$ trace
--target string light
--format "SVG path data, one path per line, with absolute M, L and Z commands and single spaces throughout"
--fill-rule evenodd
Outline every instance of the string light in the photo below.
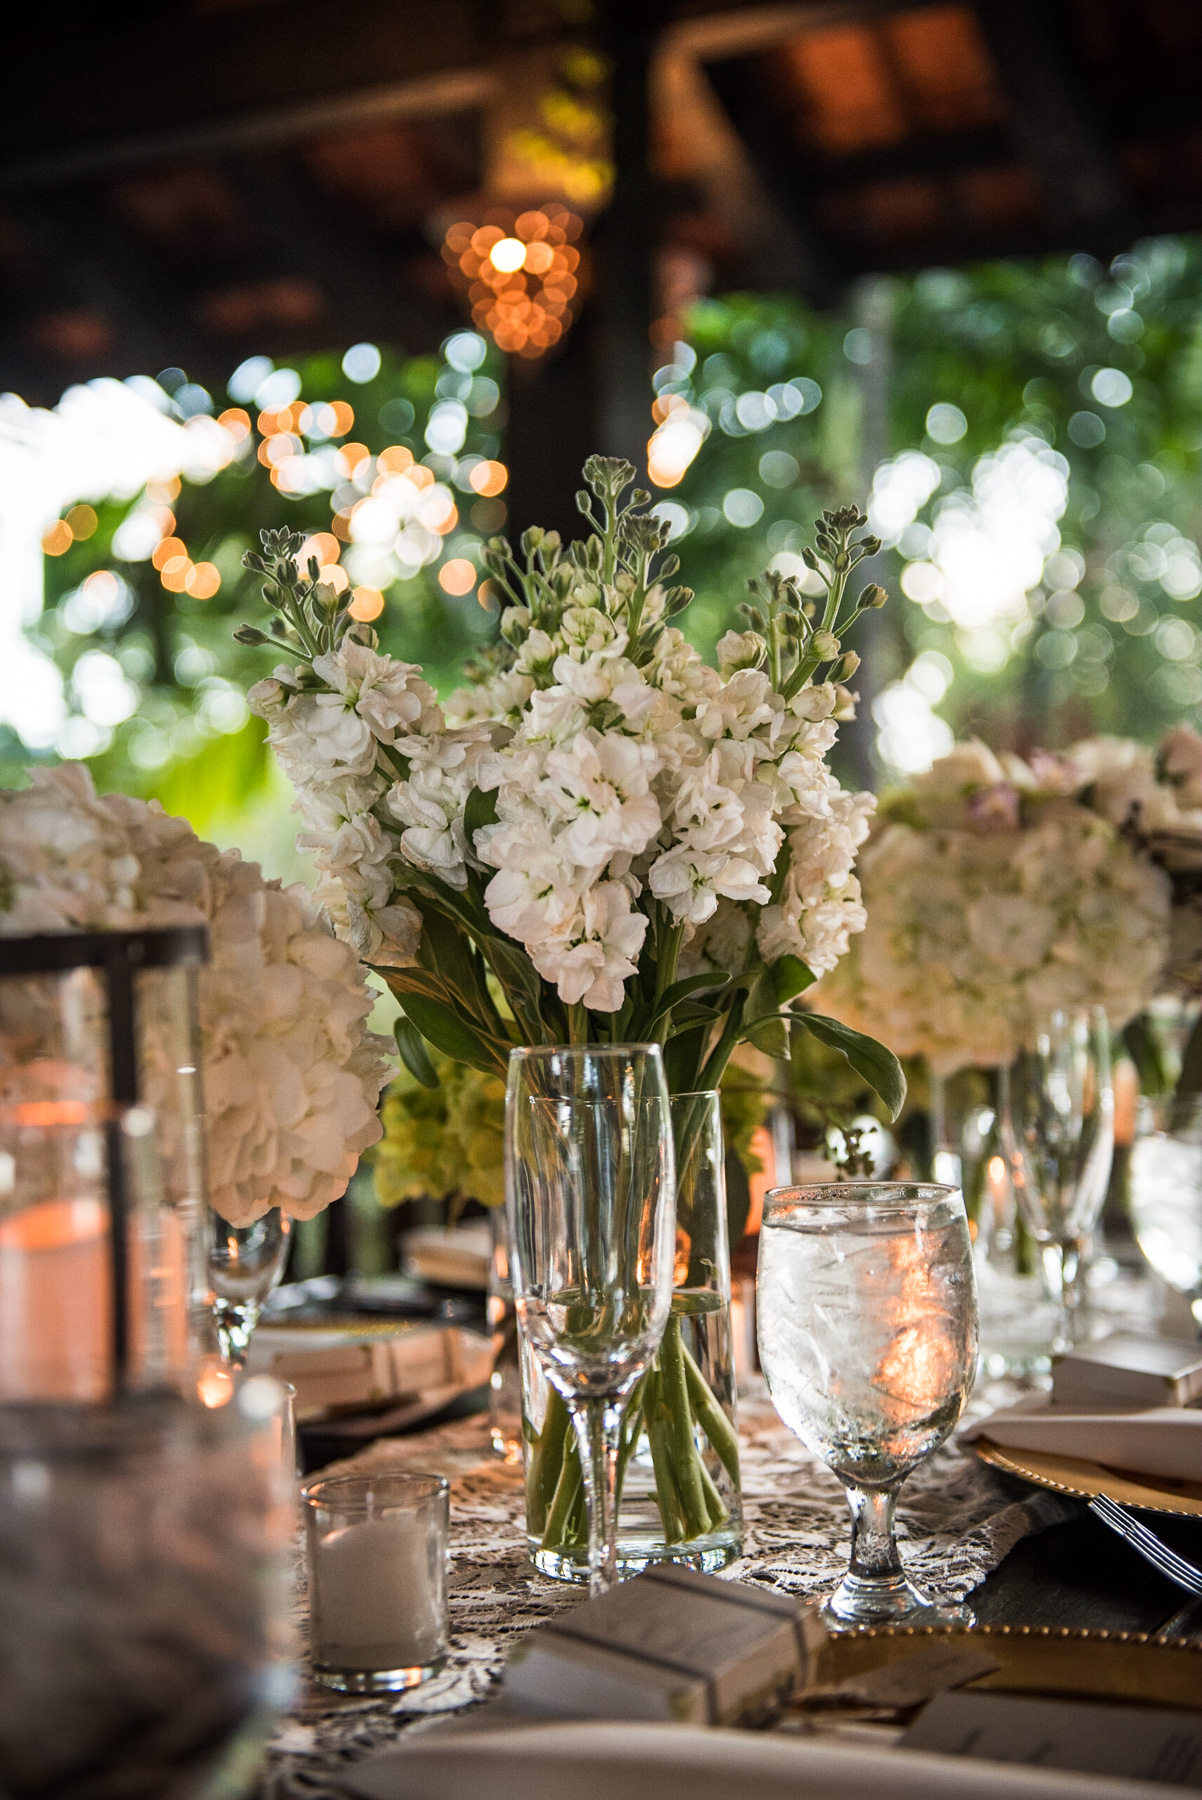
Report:
M 502 492 L 508 482 L 508 470 L 504 464 L 498 461 L 482 460 L 473 465 L 469 473 L 469 482 L 474 491 L 483 497 L 490 498 Z
M 574 244 L 584 226 L 581 218 L 559 204 L 521 212 L 508 225 L 508 215 L 495 212 L 483 226 L 460 220 L 448 228 L 442 255 L 466 289 L 475 327 L 490 334 L 501 350 L 535 359 L 559 340 L 572 321 L 581 258 Z M 505 217 L 508 228 L 497 221 Z
M 202 562 L 189 568 L 185 574 L 184 583 L 184 590 L 196 599 L 205 600 L 213 597 L 218 591 L 221 585 L 221 576 L 215 565 L 209 562 Z

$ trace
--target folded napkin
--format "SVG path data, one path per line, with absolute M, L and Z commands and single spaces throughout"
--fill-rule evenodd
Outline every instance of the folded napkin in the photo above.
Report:
M 1046 1395 L 1035 1395 L 972 1424 L 960 1433 L 962 1443 L 986 1439 L 1003 1448 L 1059 1454 L 1153 1477 L 1202 1483 L 1202 1409 L 1156 1408 L 1130 1413 L 1107 1408 L 1092 1411 L 1052 1407 Z
M 334 1786 L 364 1800 L 559 1800 L 763 1800 L 863 1800 L 866 1794 L 881 1800 L 1167 1800 L 1174 1790 L 1159 1784 L 884 1748 L 837 1745 L 771 1734 L 625 1722 L 604 1724 L 572 1724 L 422 1733 L 408 1738 L 400 1748 L 327 1774 Z

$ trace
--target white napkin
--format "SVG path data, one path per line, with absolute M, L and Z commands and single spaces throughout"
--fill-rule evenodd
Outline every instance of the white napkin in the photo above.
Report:
M 1177 1790 L 1156 1784 L 882 1748 L 839 1745 L 761 1733 L 625 1722 L 597 1724 L 559 1724 L 410 1736 L 399 1749 L 344 1768 L 327 1778 L 362 1800 L 582 1800 L 799 1800 L 863 1800 L 867 1794 L 882 1800 L 1165 1800 Z
M 1046 1395 L 1035 1395 L 972 1424 L 960 1433 L 963 1443 L 985 1438 L 1004 1448 L 1061 1454 L 1148 1476 L 1202 1482 L 1202 1409 L 1158 1408 L 1128 1413 L 1112 1409 L 1092 1411 L 1052 1407 Z

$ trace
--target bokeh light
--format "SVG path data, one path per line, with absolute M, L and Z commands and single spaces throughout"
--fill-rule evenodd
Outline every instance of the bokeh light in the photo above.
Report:
M 472 319 L 479 331 L 488 333 L 502 351 L 536 359 L 559 340 L 572 321 L 579 279 L 580 255 L 574 244 L 584 226 L 581 218 L 556 202 L 511 216 L 496 208 L 482 225 L 462 220 L 448 227 L 442 253 L 471 304 Z
M 439 584 L 447 594 L 461 596 L 469 593 L 475 588 L 477 573 L 474 565 L 468 558 L 452 558 L 443 565 L 438 574 Z
M 370 622 L 378 618 L 383 611 L 385 603 L 383 594 L 377 589 L 366 586 L 357 586 L 354 590 L 352 601 L 348 609 L 349 615 L 360 622 Z

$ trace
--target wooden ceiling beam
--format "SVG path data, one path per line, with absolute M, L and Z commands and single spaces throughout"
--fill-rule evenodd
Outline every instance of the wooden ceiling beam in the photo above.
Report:
M 1011 107 L 1010 133 L 1017 153 L 1039 182 L 1051 211 L 1059 224 L 1072 228 L 1125 217 L 1129 203 L 1121 175 L 1096 120 L 1096 108 L 1072 64 L 1071 33 L 1058 0 L 977 0 L 976 15 L 1001 85 Z

